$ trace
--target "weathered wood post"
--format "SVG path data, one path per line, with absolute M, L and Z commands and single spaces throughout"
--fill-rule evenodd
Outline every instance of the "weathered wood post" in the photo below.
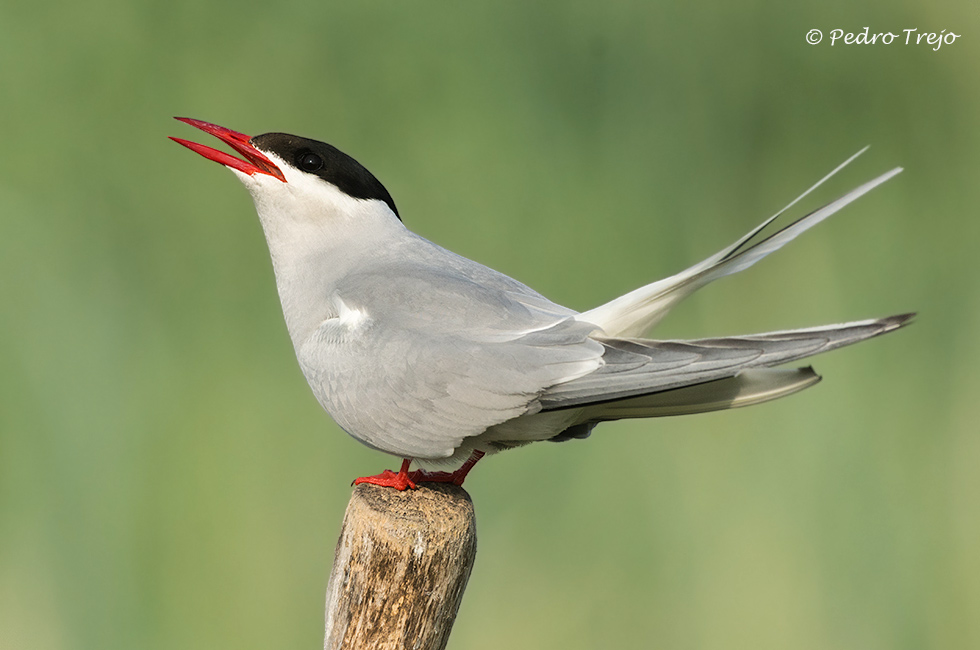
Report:
M 366 484 L 357 485 L 347 508 L 327 589 L 325 615 L 325 650 L 403 650 L 442 650 L 446 646 L 476 555 L 475 511 L 469 496 L 462 488 L 451 484 L 427 483 L 414 490 L 403 491 Z

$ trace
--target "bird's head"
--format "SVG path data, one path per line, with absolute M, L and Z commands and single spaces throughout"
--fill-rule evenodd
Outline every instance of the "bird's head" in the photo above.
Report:
M 381 221 L 400 219 L 393 200 L 383 185 L 361 164 L 331 145 L 314 140 L 282 133 L 268 133 L 252 137 L 229 129 L 195 119 L 177 117 L 181 121 L 217 137 L 245 159 L 240 159 L 219 150 L 180 138 L 171 139 L 211 160 L 224 165 L 235 173 L 251 193 L 263 225 L 277 229 L 294 224 L 317 224 L 320 228 L 332 222 L 354 220 L 363 222 L 364 218 Z

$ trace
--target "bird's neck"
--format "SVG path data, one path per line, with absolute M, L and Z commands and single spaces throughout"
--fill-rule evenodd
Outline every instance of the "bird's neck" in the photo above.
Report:
M 286 324 L 294 346 L 298 350 L 302 345 L 325 320 L 337 316 L 332 296 L 339 281 L 352 272 L 369 264 L 372 258 L 393 245 L 408 232 L 399 221 L 390 219 L 366 228 L 359 228 L 351 220 L 337 221 L 327 224 L 310 221 L 288 223 L 284 228 L 282 222 L 261 219 L 269 249 Z

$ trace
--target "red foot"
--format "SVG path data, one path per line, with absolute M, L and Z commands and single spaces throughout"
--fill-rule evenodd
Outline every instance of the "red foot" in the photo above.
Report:
M 417 472 L 412 473 L 413 477 L 410 478 L 408 471 L 411 459 L 404 459 L 398 473 L 386 469 L 380 474 L 372 476 L 356 478 L 352 485 L 357 485 L 365 483 L 386 487 L 391 487 L 403 491 L 409 488 L 416 489 L 416 484 L 413 480 L 414 476 Z
M 478 450 L 473 452 L 469 459 L 458 469 L 451 473 L 439 471 L 437 472 L 430 472 L 423 470 L 417 470 L 408 474 L 409 480 L 417 482 L 431 482 L 452 483 L 457 486 L 461 486 L 470 470 L 486 453 Z
M 451 473 L 440 471 L 436 471 L 432 472 L 422 469 L 409 472 L 409 478 L 416 482 L 420 482 L 453 483 L 457 485 L 461 485 L 462 479 L 456 484 L 456 472 Z
M 398 474 L 390 470 L 385 470 L 380 474 L 372 476 L 357 478 L 352 485 L 366 483 L 386 487 L 391 487 L 400 491 L 417 488 L 416 482 L 431 482 L 452 483 L 460 487 L 472 468 L 486 453 L 478 450 L 473 452 L 468 460 L 458 469 L 452 473 L 444 472 L 430 472 L 423 470 L 407 472 L 412 459 L 404 459 Z

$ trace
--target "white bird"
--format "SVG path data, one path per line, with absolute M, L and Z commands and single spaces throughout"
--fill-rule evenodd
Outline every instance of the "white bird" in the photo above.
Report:
M 777 366 L 891 331 L 908 323 L 913 314 L 805 329 L 699 340 L 657 340 L 642 338 L 679 301 L 710 282 L 750 266 L 902 170 L 895 168 L 755 243 L 749 243 L 766 226 L 861 153 L 847 160 L 789 205 L 729 247 L 682 272 L 643 287 L 582 314 L 556 304 L 516 280 L 445 249 L 406 229 L 386 188 L 362 165 L 327 143 L 281 133 L 249 136 L 199 120 L 176 118 L 221 139 L 245 159 L 182 139 L 171 139 L 232 170 L 251 193 L 269 248 L 286 324 L 303 373 L 321 405 L 348 434 L 368 446 L 404 459 L 400 470 L 356 480 L 404 490 L 422 479 L 460 483 L 481 456 L 536 441 L 585 438 L 600 421 L 697 413 L 761 403 L 800 391 L 821 379 L 810 367 L 784 369 Z M 453 464 L 454 472 L 408 471 L 414 460 Z

